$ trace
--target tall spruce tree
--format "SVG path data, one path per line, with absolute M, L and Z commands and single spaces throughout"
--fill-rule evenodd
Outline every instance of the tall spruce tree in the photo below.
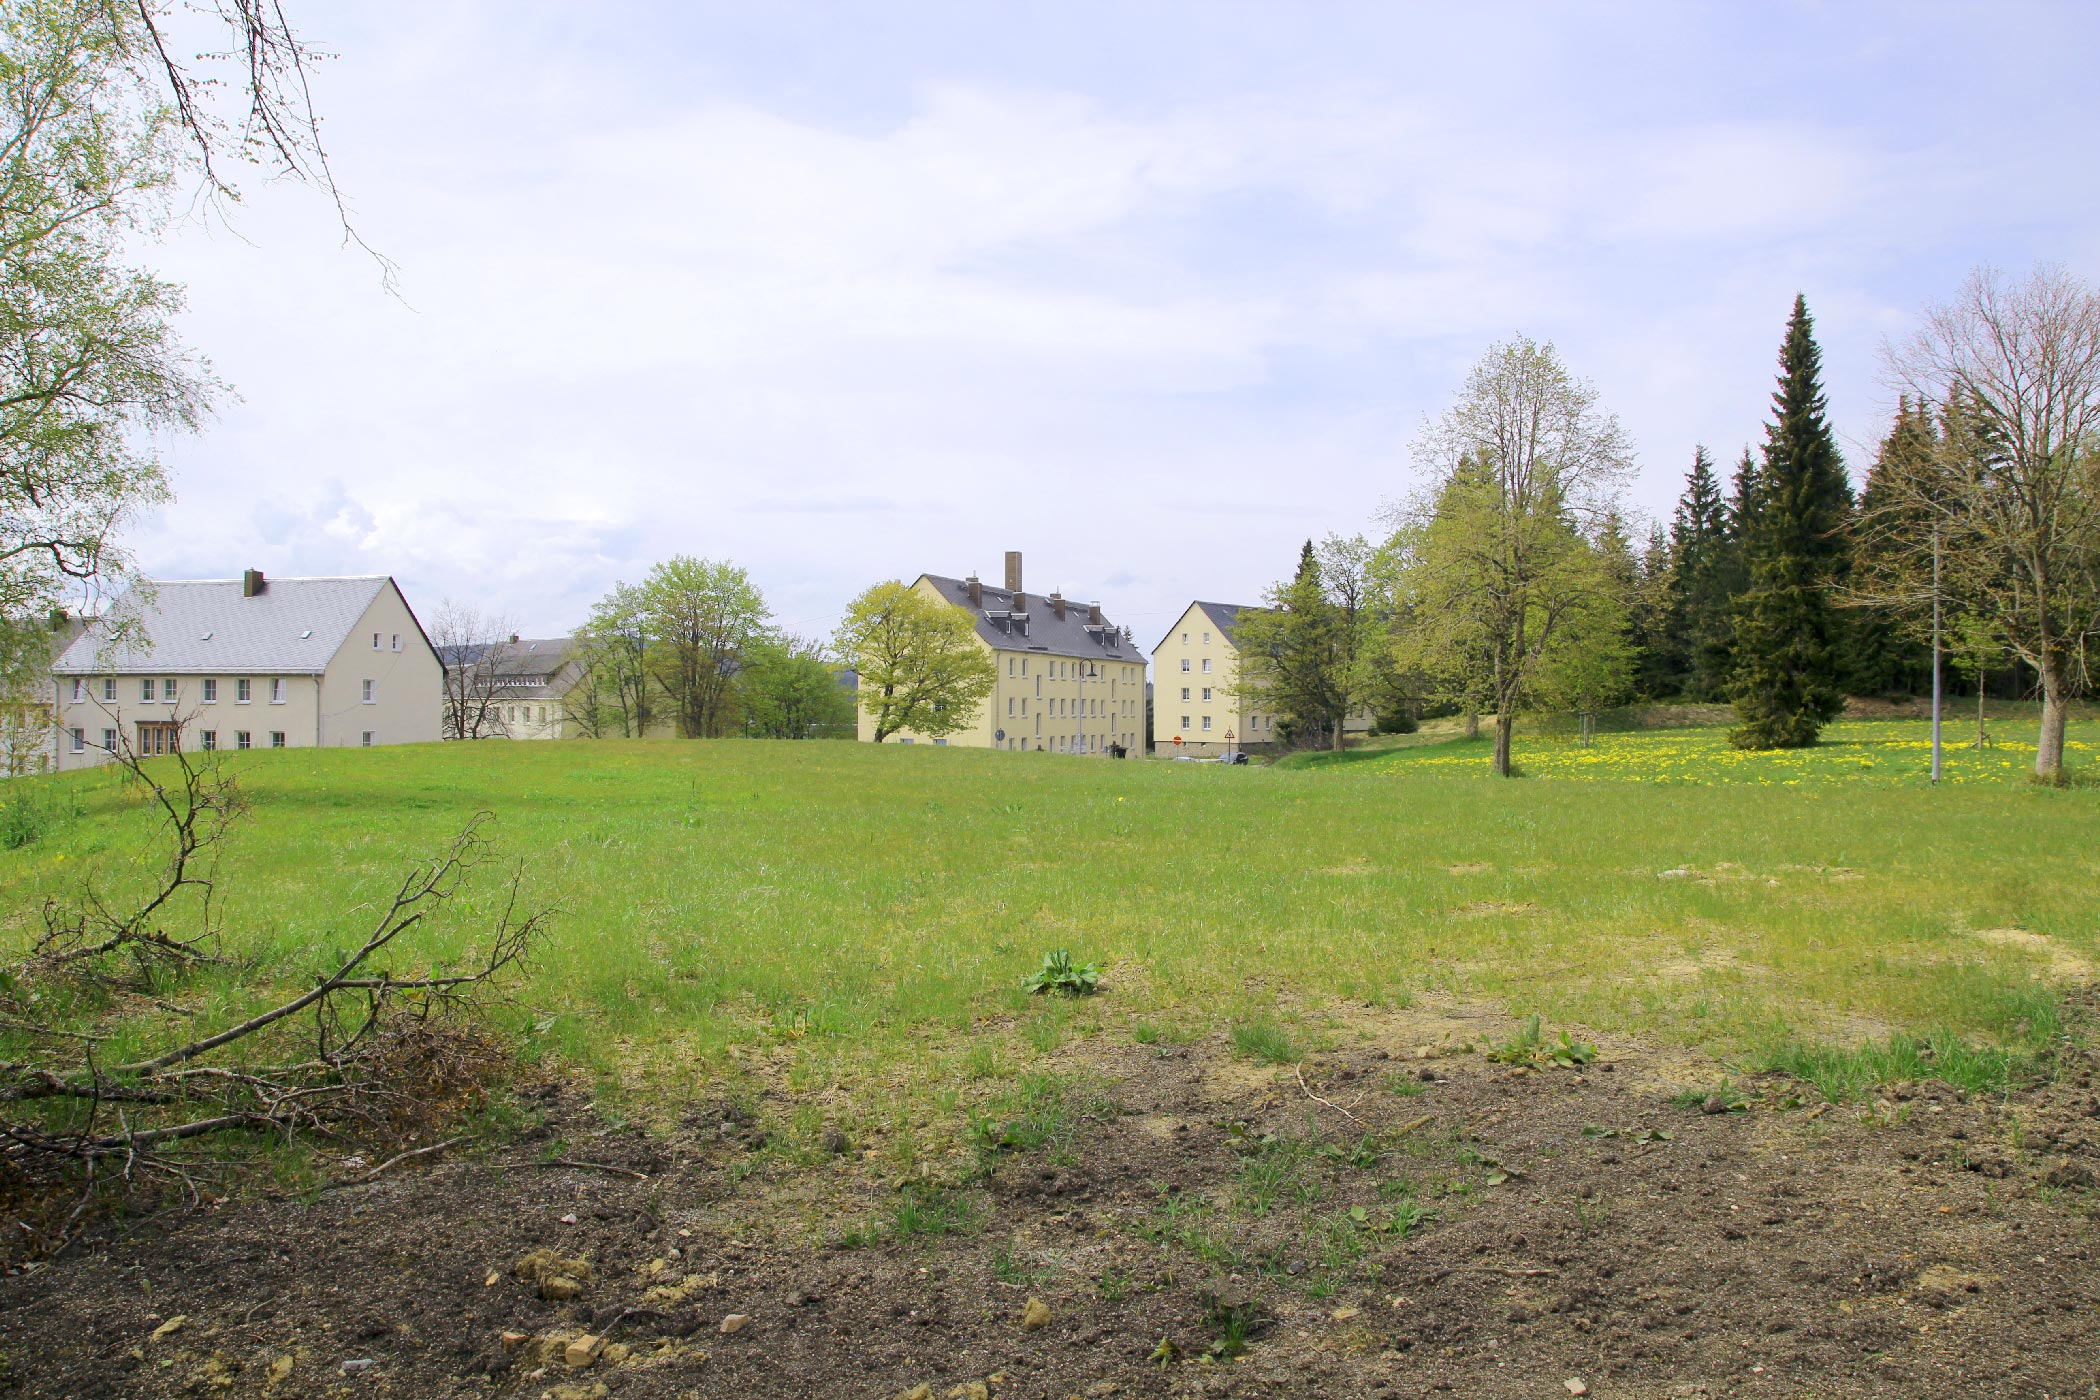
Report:
M 1669 536 L 1658 526 L 1652 525 L 1640 554 L 1634 596 L 1629 611 L 1629 642 L 1634 654 L 1633 688 L 1637 697 L 1647 700 L 1671 699 L 1683 692 L 1686 666 L 1685 657 L 1672 627 L 1675 599 L 1676 560 Z
M 1916 603 L 1917 581 L 1907 577 L 1912 561 L 1892 543 L 1896 537 L 1930 533 L 1931 522 L 1918 512 L 1903 510 L 1901 483 L 1928 469 L 1938 446 L 1938 429 L 1930 405 L 1902 396 L 1892 428 L 1880 444 L 1859 498 L 1854 534 L 1857 541 L 1855 606 L 1852 610 L 1845 683 L 1853 693 L 1896 697 L 1918 694 L 1931 683 L 1929 640 L 1921 640 L 1920 624 L 1930 608 Z
M 1733 637 L 1732 604 L 1739 587 L 1739 562 L 1730 506 L 1723 496 L 1708 450 L 1702 445 L 1695 448 L 1694 461 L 1671 524 L 1669 598 L 1663 635 L 1668 668 L 1658 668 L 1658 679 L 1665 673 L 1675 684 L 1669 693 L 1709 700 L 1724 692 Z
M 1848 524 L 1854 502 L 1826 415 L 1827 404 L 1820 385 L 1820 356 L 1805 298 L 1797 295 L 1781 349 L 1781 368 L 1761 463 L 1746 502 L 1741 537 L 1749 584 L 1736 609 L 1733 697 L 1741 724 L 1730 736 L 1736 746 L 1747 749 L 1801 748 L 1815 743 L 1820 730 L 1843 709 L 1841 624 L 1832 607 L 1831 591 L 1843 582 L 1848 562 Z

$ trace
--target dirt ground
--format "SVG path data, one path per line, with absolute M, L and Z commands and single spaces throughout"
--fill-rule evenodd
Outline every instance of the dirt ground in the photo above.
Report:
M 684 1397 L 1523 1396 L 2079 1396 L 2100 1394 L 2100 1274 L 2094 1262 L 2100 1119 L 2092 1056 L 2068 1048 L 2049 1085 L 1990 1101 L 1933 1082 L 1889 1087 L 1876 1102 L 1828 1107 L 1798 1085 L 1737 1079 L 1735 1094 L 1703 1102 L 1675 1091 L 1718 1082 L 1717 1067 L 1608 1040 L 1592 1064 L 1519 1068 L 1478 1054 L 1514 1024 L 1484 1009 L 1351 1010 L 1340 1047 L 1294 1065 L 1256 1066 L 1220 1036 L 1183 1046 L 1086 1041 L 1060 1050 L 1062 1079 L 980 1136 L 981 1169 L 952 1185 L 884 1179 L 863 1145 L 835 1139 L 827 1163 L 752 1172 L 773 1105 L 697 1112 L 670 1136 L 605 1128 L 575 1085 L 529 1089 L 547 1121 L 531 1135 L 592 1166 L 542 1166 L 526 1139 L 465 1162 L 437 1157 L 307 1201 L 247 1193 L 204 1210 L 170 1209 L 88 1242 L 51 1265 L 0 1279 L 0 1393 L 29 1396 Z

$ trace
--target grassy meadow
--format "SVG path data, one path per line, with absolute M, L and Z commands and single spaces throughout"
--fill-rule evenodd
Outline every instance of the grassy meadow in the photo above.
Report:
M 252 810 L 225 849 L 221 878 L 227 962 L 152 1001 L 96 1010 L 118 1054 L 140 1033 L 223 1020 L 312 978 L 351 945 L 405 869 L 485 810 L 534 900 L 558 906 L 550 937 L 503 1015 L 530 1055 L 598 1075 L 608 1088 L 674 1103 L 760 1065 L 786 1087 L 949 1086 L 1014 1072 L 1071 1035 L 1177 1036 L 1256 1022 L 1316 1040 L 1333 997 L 1394 1003 L 1436 990 L 1750 1060 L 1916 1033 L 2029 1052 L 2055 1031 L 2056 988 L 2095 959 L 2100 792 L 2034 788 L 2003 767 L 2033 735 L 2001 724 L 2001 746 L 1971 761 L 1949 749 L 1959 779 L 1934 790 L 1915 781 L 1917 722 L 1839 725 L 1829 746 L 1806 755 L 1737 756 L 1717 729 L 1604 736 L 1590 750 L 1550 737 L 1520 742 L 1523 781 L 1490 779 L 1484 742 L 1425 745 L 1270 768 L 1101 760 L 916 746 L 749 742 L 511 743 L 245 753 L 233 759 Z M 117 890 L 158 859 L 147 808 L 117 774 L 32 780 L 52 816 L 34 841 L 0 854 L 9 961 L 34 934 L 42 901 L 92 877 Z M 1026 998 L 1019 982 L 1058 946 L 1103 964 L 1106 995 L 1075 1003 Z M 500 891 L 490 877 L 422 945 L 456 955 Z

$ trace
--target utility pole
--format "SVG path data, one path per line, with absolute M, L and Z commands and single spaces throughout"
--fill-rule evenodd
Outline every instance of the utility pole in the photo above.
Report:
M 1941 740 L 1942 718 L 1940 537 L 1938 524 L 1934 523 L 1932 536 L 1933 584 L 1932 657 L 1932 739 L 1931 782 L 1937 785 L 1942 775 L 1942 747 Z

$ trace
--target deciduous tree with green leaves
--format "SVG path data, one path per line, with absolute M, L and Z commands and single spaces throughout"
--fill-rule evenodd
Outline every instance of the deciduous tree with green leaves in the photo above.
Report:
M 738 678 L 739 700 L 746 719 L 746 732 L 755 737 L 784 739 L 853 738 L 856 722 L 853 693 L 840 684 L 838 670 L 819 643 L 783 634 L 773 634 L 756 641 L 747 649 L 745 665 Z
M 972 619 L 964 610 L 894 579 L 874 586 L 852 601 L 836 633 L 833 650 L 858 671 L 860 708 L 872 719 L 876 743 L 903 732 L 935 739 L 965 729 L 977 722 L 979 710 L 996 685 L 997 674 L 992 655 L 977 637 Z
M 1533 700 L 1541 672 L 1558 649 L 1579 644 L 1585 633 L 1576 621 L 1597 612 L 1613 585 L 1582 525 L 1602 523 L 1632 462 L 1629 444 L 1615 417 L 1601 407 L 1595 388 L 1569 374 L 1552 347 L 1521 338 L 1492 348 L 1472 370 L 1459 401 L 1417 444 L 1418 459 L 1435 473 L 1435 488 L 1407 519 L 1397 540 L 1399 596 L 1395 612 L 1409 624 L 1396 640 L 1400 656 L 1429 674 L 1444 677 L 1454 699 L 1485 705 L 1496 717 L 1493 769 L 1498 775 L 1510 775 L 1514 717 Z
M 735 677 L 745 662 L 747 650 L 767 632 L 768 612 L 762 595 L 745 570 L 733 563 L 678 555 L 654 566 L 640 587 L 640 600 L 650 633 L 649 670 L 664 694 L 681 738 L 720 738 L 729 732 L 736 713 Z
M 593 606 L 588 620 L 577 636 L 579 659 L 586 671 L 586 681 L 594 691 L 590 704 L 605 715 L 598 731 L 609 735 L 616 729 L 620 737 L 645 737 L 658 717 L 658 705 L 650 663 L 653 647 L 652 621 L 643 588 L 618 582 L 610 593 Z

